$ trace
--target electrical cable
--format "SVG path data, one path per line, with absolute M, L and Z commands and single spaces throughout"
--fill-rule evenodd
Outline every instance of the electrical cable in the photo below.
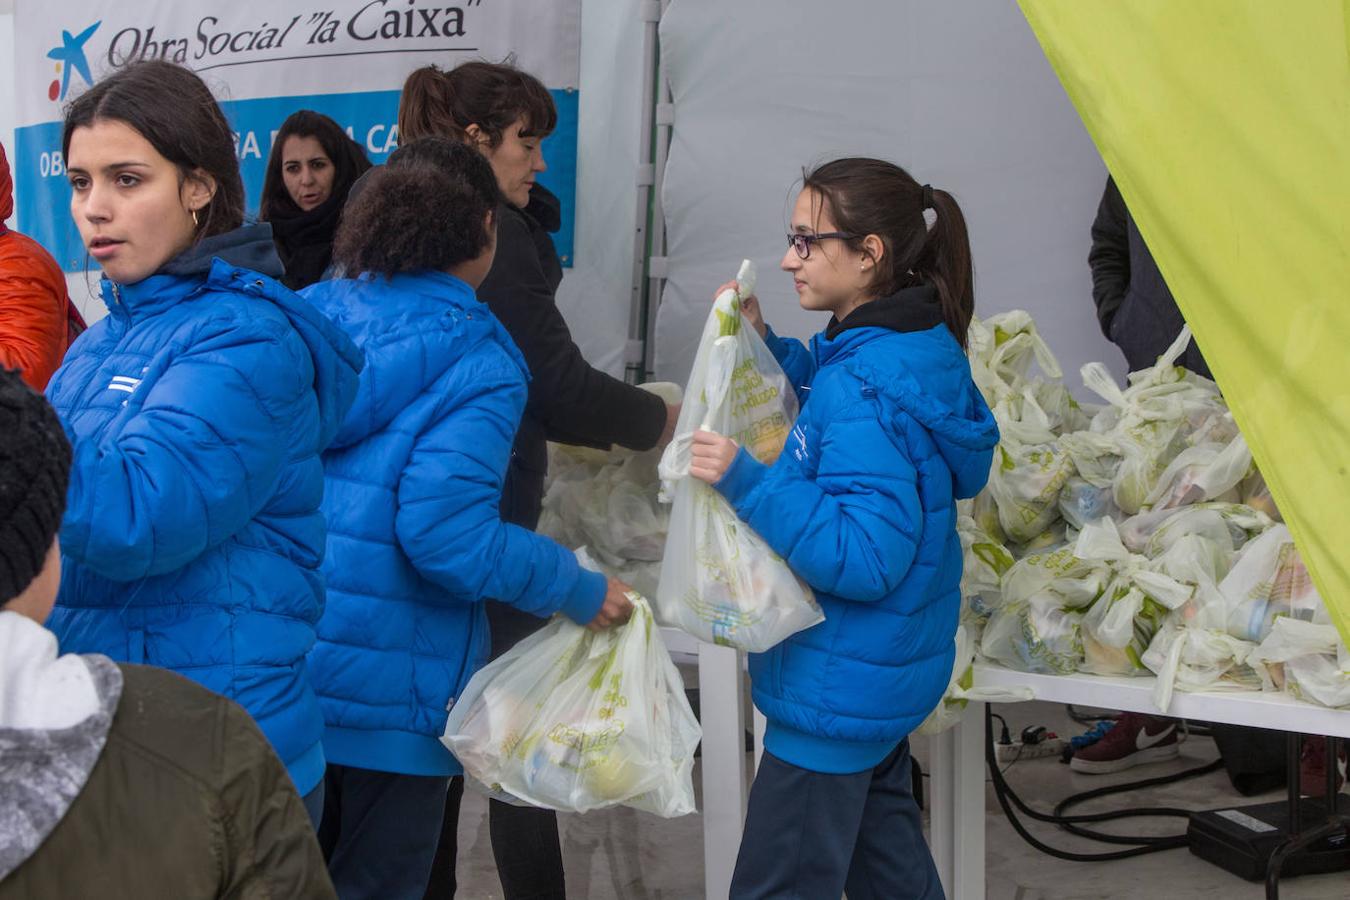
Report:
M 998 767 L 993 742 L 993 719 L 996 715 L 986 706 L 986 759 L 998 802 L 1009 822 L 1022 839 L 1036 849 L 1060 859 L 1082 862 L 1096 862 L 1130 858 L 1187 846 L 1186 835 L 1150 836 L 1133 837 L 1105 834 L 1077 827 L 1075 822 L 1094 822 L 1142 816 L 1172 816 L 1189 817 L 1191 811 L 1167 807 L 1137 808 L 1111 813 L 1067 815 L 1064 810 L 1090 799 L 1173 782 L 1211 772 L 1222 766 L 1220 761 L 1169 775 L 1138 782 L 1110 786 L 1073 795 L 1058 804 L 1053 814 L 1042 813 L 1029 808 L 1007 783 Z M 1013 805 L 1030 818 L 1054 824 L 1077 835 L 1107 843 L 1128 845 L 1129 849 L 1099 853 L 1078 853 L 1049 846 L 1031 835 L 1012 810 Z
M 1005 745 L 1011 744 L 1011 736 L 1009 727 L 1006 719 L 1001 714 L 989 712 L 995 718 L 999 719 L 1002 727 L 999 739 L 999 743 Z
M 1070 704 L 1065 705 L 1066 712 L 1073 721 L 1083 725 L 1093 725 L 1100 721 L 1113 721 L 1117 718 L 1117 714 L 1113 713 L 1092 714 L 1080 712 L 1074 705 Z
M 1020 760 L 1026 744 L 1023 745 L 1019 746 L 1016 754 L 1012 760 L 1008 762 L 1006 766 L 1000 771 L 1000 777 L 1007 774 L 1008 770 Z

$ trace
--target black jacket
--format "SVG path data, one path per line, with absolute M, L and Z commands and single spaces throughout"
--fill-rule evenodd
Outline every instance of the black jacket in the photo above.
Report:
M 518 432 L 507 477 L 501 509 L 503 520 L 533 529 L 540 515 L 547 464 L 546 441 L 606 448 L 614 443 L 637 451 L 654 447 L 666 425 L 666 408 L 663 400 L 592 367 L 582 356 L 555 301 L 555 292 L 562 277 L 562 267 L 548 232 L 556 231 L 561 221 L 558 199 L 544 188 L 536 185 L 525 210 L 504 203 L 499 214 L 496 256 L 490 272 L 478 290 L 478 296 L 500 320 L 525 357 L 531 376 L 526 410 Z
M 1131 372 L 1153 366 L 1180 333 L 1185 321 L 1161 273 L 1112 179 L 1108 179 L 1091 232 L 1092 247 L 1088 257 L 1093 277 L 1093 296 L 1103 334 L 1123 351 Z M 1205 377 L 1213 377 L 1198 347 L 1193 341 L 1177 363 Z

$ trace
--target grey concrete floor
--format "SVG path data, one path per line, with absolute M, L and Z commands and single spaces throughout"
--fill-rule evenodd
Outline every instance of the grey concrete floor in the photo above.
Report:
M 1032 849 L 1017 836 L 999 810 L 991 788 L 987 800 L 987 883 L 989 900 L 1261 900 L 1264 888 L 1240 879 L 1180 849 L 1129 860 L 1087 864 L 1059 860 Z M 703 896 L 702 831 L 698 814 L 671 821 L 623 808 L 578 816 L 560 816 L 569 897 L 579 900 L 692 900 Z M 1192 736 L 1183 746 L 1181 760 L 1137 768 L 1114 776 L 1083 776 L 1050 758 L 1019 761 L 1006 772 L 1010 785 L 1037 808 L 1047 810 L 1063 796 L 1112 783 L 1137 780 L 1200 765 L 1217 757 L 1212 740 Z M 465 900 L 496 900 L 502 896 L 493 865 L 486 819 L 486 800 L 469 790 L 465 796 L 460 822 L 459 897 Z M 1201 809 L 1279 800 L 1279 792 L 1256 798 L 1239 798 L 1222 772 L 1083 806 L 1083 812 L 1102 811 L 1124 805 L 1162 805 Z M 1015 729 L 1041 723 L 1065 737 L 1085 730 L 1071 721 L 1061 705 L 1028 703 L 998 707 Z M 1349 873 L 1292 879 L 1282 886 L 1282 900 L 1342 900 L 1350 897 Z M 1049 826 L 1031 823 L 1028 830 L 1047 843 L 1077 852 L 1100 852 L 1104 846 L 1065 834 Z M 1185 823 L 1177 819 L 1131 820 L 1121 832 L 1163 834 L 1184 831 Z M 927 763 L 927 740 L 916 737 L 913 750 L 922 763 Z

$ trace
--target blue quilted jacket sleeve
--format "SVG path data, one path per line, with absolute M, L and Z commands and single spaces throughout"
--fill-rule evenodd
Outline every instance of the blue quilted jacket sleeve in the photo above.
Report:
M 77 441 L 61 537 L 63 551 L 99 574 L 114 581 L 130 581 L 174 571 L 235 534 L 260 512 L 272 495 L 288 451 L 287 434 L 296 409 L 313 381 L 313 361 L 290 329 L 278 321 L 261 319 L 244 321 L 226 320 L 204 325 L 187 350 L 174 359 L 150 387 L 107 441 Z
M 780 337 L 766 324 L 765 342 L 793 386 L 800 405 L 804 405 L 817 369 L 816 361 L 803 343 L 797 339 Z
M 492 598 L 544 617 L 560 610 L 580 625 L 592 621 L 603 603 L 607 582 L 603 575 L 581 569 L 573 553 L 546 537 L 501 521 L 499 508 L 507 464 L 527 390 L 522 380 L 488 376 L 475 379 L 471 397 L 446 399 L 438 419 L 419 436 L 398 485 L 397 538 L 417 570 L 466 602 Z
M 922 513 L 917 488 L 915 467 L 864 404 L 852 416 L 846 412 L 828 423 L 821 434 L 816 475 L 810 480 L 785 453 L 774 466 L 766 467 L 742 448 L 717 487 L 746 522 L 814 589 L 848 600 L 870 602 L 884 598 L 901 584 L 915 558 Z

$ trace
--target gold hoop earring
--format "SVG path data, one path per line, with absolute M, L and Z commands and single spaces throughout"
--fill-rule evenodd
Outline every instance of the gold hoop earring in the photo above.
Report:
M 199 227 L 198 210 L 194 209 L 191 212 L 194 224 L 194 227 Z

